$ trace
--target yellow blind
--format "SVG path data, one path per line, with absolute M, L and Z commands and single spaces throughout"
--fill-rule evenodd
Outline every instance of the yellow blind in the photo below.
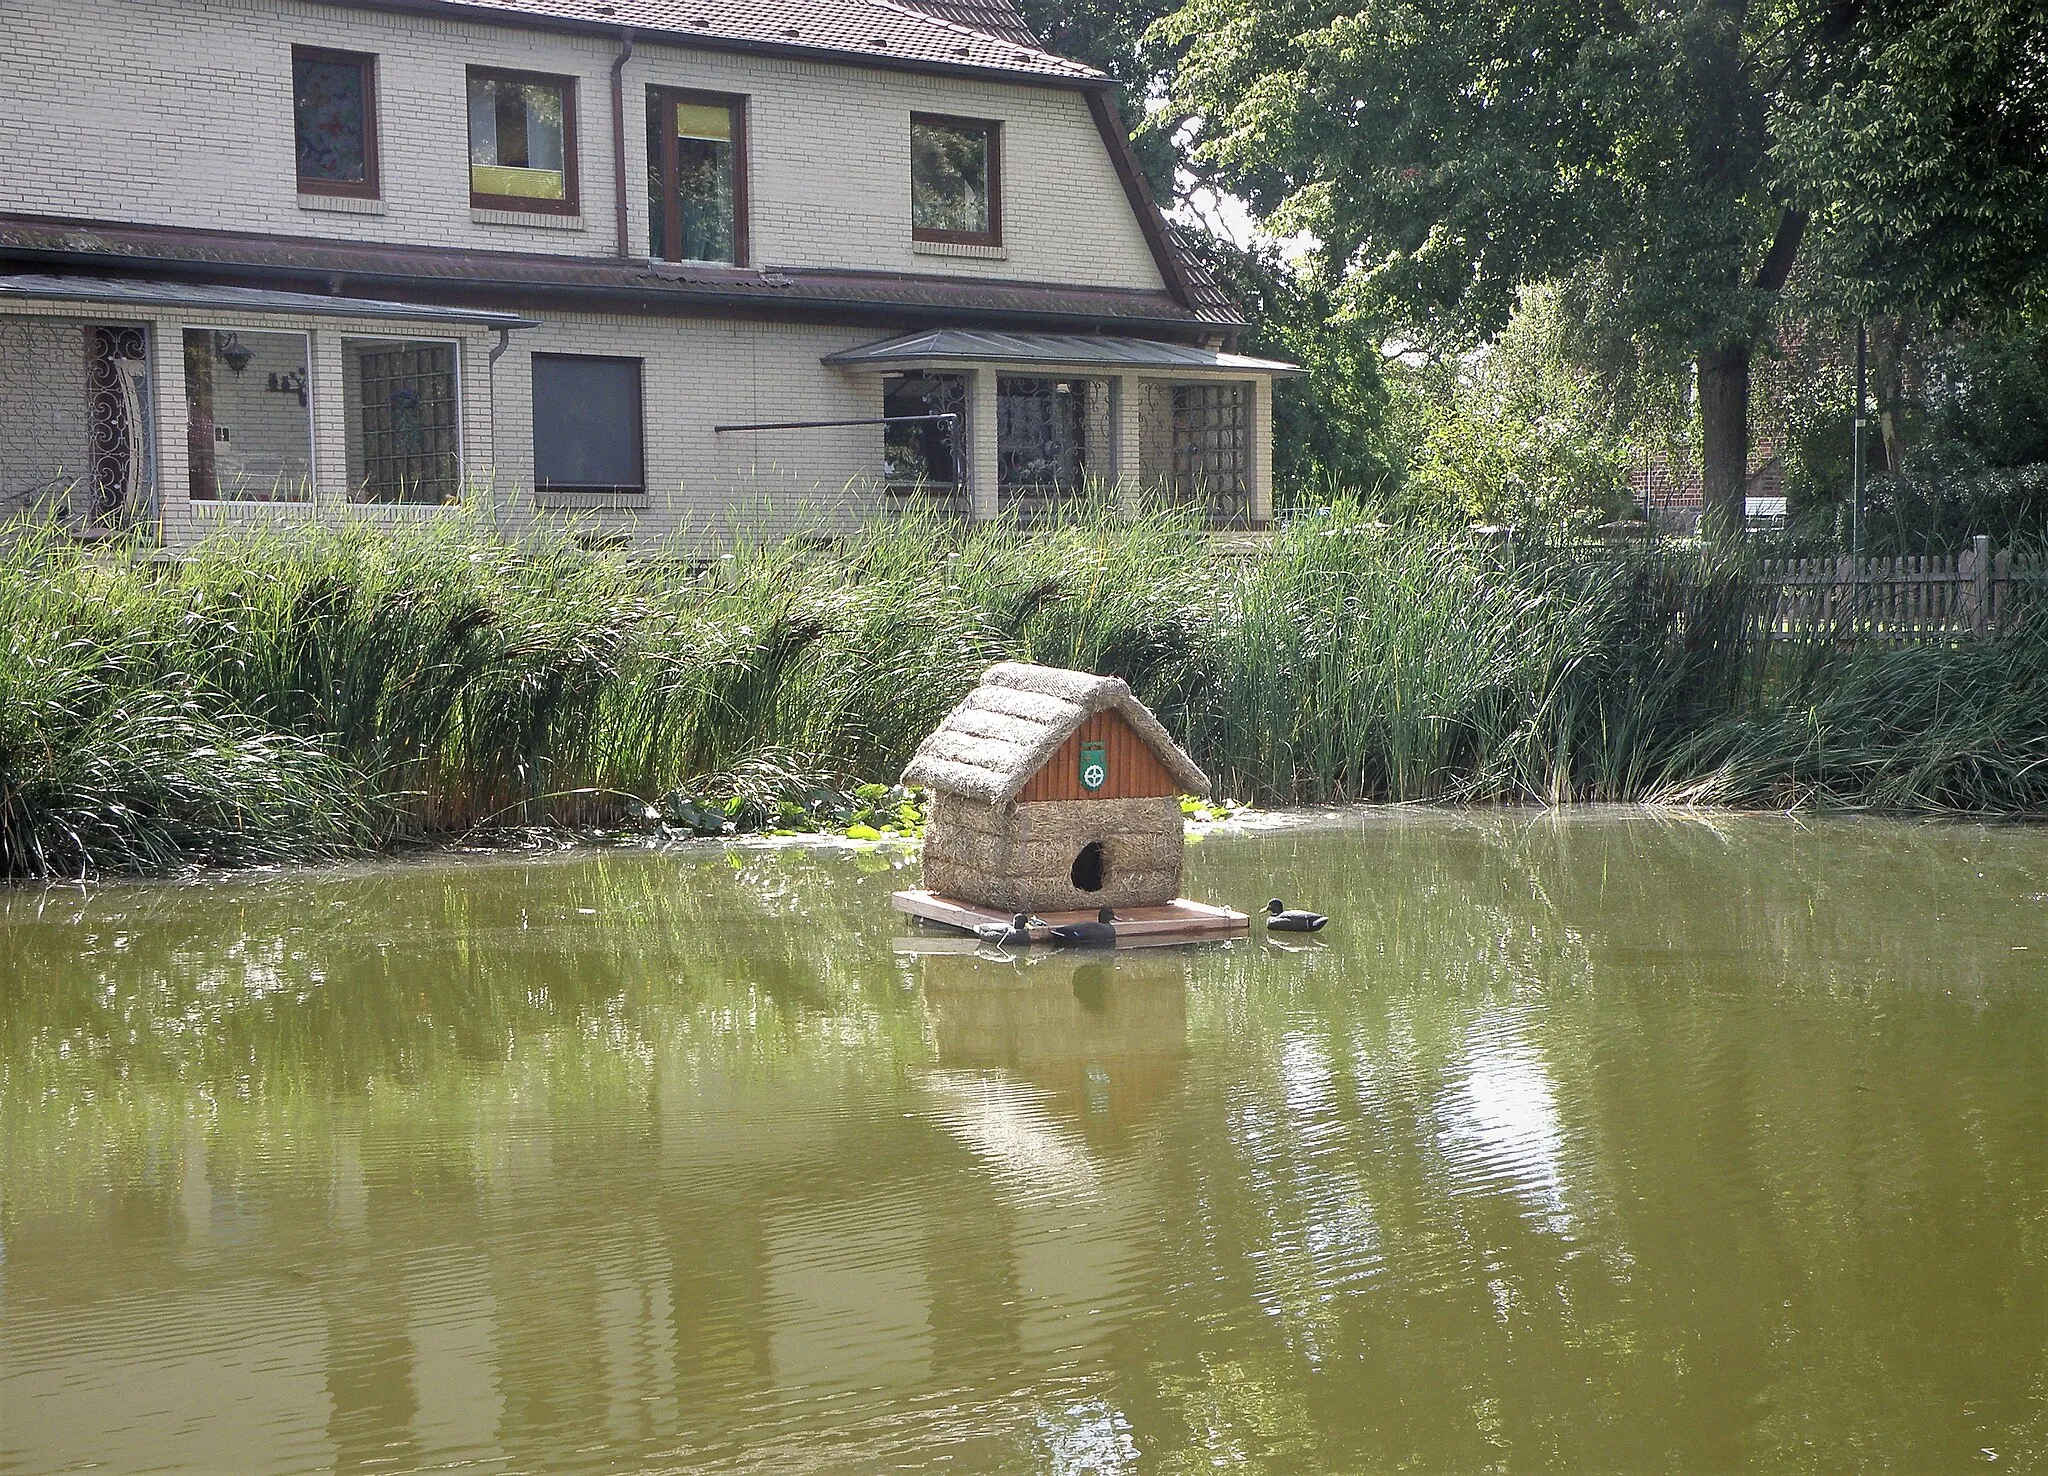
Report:
M 730 108 L 718 105 L 681 102 L 676 104 L 677 137 L 722 141 L 730 141 L 732 136 Z

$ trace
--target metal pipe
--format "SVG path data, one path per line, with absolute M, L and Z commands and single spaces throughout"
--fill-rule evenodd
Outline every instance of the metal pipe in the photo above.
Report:
M 1860 559 L 1862 552 L 1862 521 L 1865 481 L 1865 456 L 1867 397 L 1867 323 L 1859 322 L 1856 362 L 1856 400 L 1853 420 L 1852 443 L 1852 557 Z
M 634 30 L 623 27 L 620 33 L 621 49 L 611 68 L 611 88 L 615 189 L 615 255 L 623 259 L 630 256 L 628 236 L 629 225 L 625 147 L 626 139 L 623 70 L 634 54 Z
M 956 412 L 926 415 L 873 417 L 869 418 L 772 422 L 717 425 L 713 427 L 715 433 L 732 432 L 753 432 L 779 430 L 944 422 L 957 422 L 959 418 Z

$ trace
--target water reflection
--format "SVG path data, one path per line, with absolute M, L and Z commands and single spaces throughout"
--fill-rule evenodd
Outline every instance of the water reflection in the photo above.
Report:
M 2048 1246 L 2048 1004 L 2034 950 L 2048 928 L 2048 837 L 2036 831 L 1426 815 L 1203 842 L 1192 881 L 1223 901 L 1298 894 L 1340 918 L 1314 951 L 1237 945 L 1005 961 L 900 952 L 888 857 L 795 851 L 615 853 L 4 897 L 0 923 L 0 1469 L 377 1467 L 853 1469 L 948 1459 L 958 1469 L 1112 1470 L 1220 1463 L 1288 1469 L 1526 1465 L 1704 1468 L 2048 1461 Z

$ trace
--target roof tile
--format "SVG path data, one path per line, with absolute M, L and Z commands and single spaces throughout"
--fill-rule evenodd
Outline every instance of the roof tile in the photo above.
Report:
M 507 13 L 531 20 L 630 28 L 650 38 L 735 43 L 784 51 L 813 51 L 954 69 L 988 70 L 1046 79 L 1091 81 L 1104 75 L 1094 68 L 1049 52 L 1034 38 L 1008 0 L 447 0 L 453 10 Z

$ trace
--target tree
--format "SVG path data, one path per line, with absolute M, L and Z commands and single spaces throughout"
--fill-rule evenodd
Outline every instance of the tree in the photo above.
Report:
M 2042 23 L 2033 0 L 1968 0 L 1978 23 L 1963 34 L 1932 4 L 1868 0 L 1190 0 L 1154 31 L 1182 53 L 1166 111 L 1196 119 L 1192 157 L 1214 169 L 1277 231 L 1313 234 L 1351 312 L 1377 315 L 1416 341 L 1455 350 L 1499 334 L 1525 285 L 1559 281 L 1584 313 L 1587 359 L 1674 372 L 1696 363 L 1703 473 L 1710 517 L 1720 529 L 1739 527 L 1747 462 L 1751 363 L 1814 222 L 1828 236 L 1829 260 L 1876 273 L 1868 298 L 1963 302 L 1983 293 L 1988 264 L 2008 282 L 2043 280 L 2041 253 L 2009 221 L 2048 195 L 2048 164 L 2040 157 Z M 1840 146 L 1887 99 L 1917 118 L 1906 138 L 1950 142 L 1939 162 L 1963 182 L 1916 168 L 1893 169 L 1869 209 L 1842 198 L 1883 174 L 1882 149 Z M 1996 138 L 1995 170 L 1967 153 L 1979 134 Z M 1944 246 L 1932 263 L 1908 249 L 1916 233 Z
M 1338 311 L 1327 275 L 1311 262 L 1304 270 L 1285 260 L 1270 243 L 1244 248 L 1205 232 L 1188 231 L 1185 238 L 1232 298 L 1245 310 L 1248 324 L 1237 345 L 1243 353 L 1292 359 L 1308 371 L 1301 377 L 1276 380 L 1274 391 L 1274 481 L 1297 496 L 1312 492 L 1327 497 L 1372 493 L 1391 485 L 1399 476 L 1399 459 L 1389 428 L 1389 391 L 1383 367 L 1380 338 L 1372 325 Z
M 1179 0 L 1019 0 L 1018 8 L 1030 30 L 1053 52 L 1092 65 L 1117 81 L 1118 106 L 1127 125 L 1145 117 L 1147 100 L 1170 74 L 1174 60 L 1172 49 L 1150 35 L 1155 22 L 1172 10 Z M 1139 132 L 1132 140 L 1155 197 L 1163 203 L 1178 196 L 1177 173 L 1182 163 L 1181 151 L 1170 128 Z
M 1562 294 L 1553 288 L 1529 289 L 1501 335 L 1487 349 L 1466 357 L 1397 371 L 1397 415 L 1408 450 L 1405 501 L 1419 511 L 1501 524 L 1583 532 L 1622 515 L 1627 505 L 1625 454 L 1615 403 L 1572 364 L 1567 351 L 1571 335 Z

